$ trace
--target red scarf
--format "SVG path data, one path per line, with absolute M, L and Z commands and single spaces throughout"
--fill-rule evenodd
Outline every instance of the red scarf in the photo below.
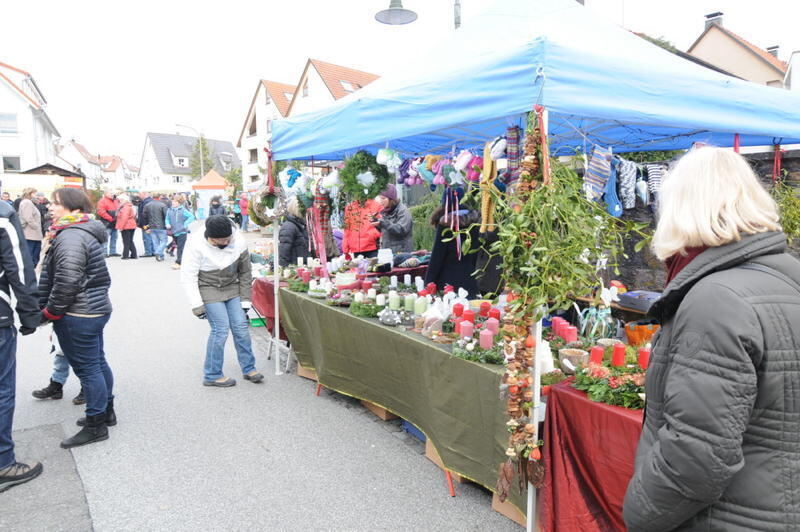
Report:
M 686 255 L 681 253 L 677 253 L 669 257 L 664 261 L 667 269 L 667 277 L 665 287 L 690 263 L 700 254 L 708 248 L 707 246 L 685 248 Z

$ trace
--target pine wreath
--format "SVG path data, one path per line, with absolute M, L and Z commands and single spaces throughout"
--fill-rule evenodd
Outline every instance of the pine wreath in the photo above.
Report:
M 358 152 L 346 162 L 340 173 L 341 185 L 340 192 L 350 201 L 355 200 L 361 203 L 376 196 L 385 189 L 391 178 L 387 168 L 377 162 L 374 155 L 362 150 Z

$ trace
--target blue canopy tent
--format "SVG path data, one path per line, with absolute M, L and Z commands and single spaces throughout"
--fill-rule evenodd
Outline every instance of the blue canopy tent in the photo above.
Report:
M 574 0 L 502 0 L 424 53 L 392 68 L 392 73 L 326 108 L 273 123 L 272 145 L 275 159 L 341 159 L 359 149 L 376 150 L 387 145 L 405 154 L 448 153 L 454 148 L 478 147 L 513 124 L 524 126 L 524 116 L 537 102 L 549 109 L 549 132 L 553 154 L 566 155 L 595 143 L 614 147 L 614 152 L 683 149 L 698 141 L 729 147 L 738 132 L 742 146 L 800 143 L 800 94 L 759 85 L 717 73 L 683 59 L 619 27 L 599 20 Z

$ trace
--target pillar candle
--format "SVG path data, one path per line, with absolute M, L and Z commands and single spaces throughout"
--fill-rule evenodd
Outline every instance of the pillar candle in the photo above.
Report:
M 625 366 L 625 352 L 626 346 L 622 343 L 618 343 L 613 346 L 612 366 Z
M 480 316 L 484 317 L 488 317 L 489 316 L 489 312 L 491 308 L 491 303 L 487 301 L 485 301 L 480 304 Z
M 394 275 L 390 277 L 390 285 L 392 288 L 396 288 L 398 283 L 398 279 L 397 276 Z
M 435 283 L 431 282 L 426 285 L 426 289 L 431 295 L 435 295 L 437 291 L 437 286 Z
M 423 277 L 419 276 L 415 276 L 414 283 L 415 281 L 415 284 L 423 283 L 423 289 L 424 287 L 424 281 Z
M 577 327 L 573 326 L 565 326 L 564 329 L 564 340 L 568 343 L 576 342 L 578 338 Z
M 304 262 L 304 258 L 302 257 L 298 257 L 297 260 L 297 265 L 299 266 L 303 266 Z
M 357 303 L 362 303 L 364 300 L 364 294 L 361 292 L 356 292 L 354 296 L 354 301 Z
M 480 347 L 487 350 L 492 348 L 494 343 L 494 335 L 492 331 L 487 329 L 480 332 Z
M 369 288 L 367 291 L 367 298 L 372 300 L 376 299 L 377 293 L 376 289 L 372 288 Z
M 428 304 L 427 298 L 423 297 L 418 297 L 414 304 L 414 315 L 419 316 L 426 312 Z
M 465 320 L 460 323 L 460 333 L 461 337 L 466 338 L 472 338 L 474 333 L 474 325 L 470 322 Z
M 423 279 L 421 277 L 417 276 L 415 279 L 415 286 L 417 291 L 419 292 L 423 290 L 425 288 Z
M 321 266 L 315 266 L 314 269 L 314 275 L 317 277 L 321 277 L 323 273 L 323 270 Z
M 462 316 L 464 309 L 463 305 L 461 303 L 457 303 L 453 305 L 452 310 L 452 314 L 457 318 Z
M 316 280 L 311 280 L 309 283 L 309 290 L 314 290 L 317 288 L 317 284 Z
M 461 319 L 459 318 L 455 318 L 454 330 L 455 334 L 459 336 L 460 338 L 461 332 Z
M 411 280 L 411 275 L 409 274 L 405 274 L 404 277 L 403 283 L 406 285 L 411 285 L 412 281 Z
M 499 321 L 501 317 L 501 315 L 500 310 L 496 308 L 492 308 L 489 312 L 489 318 L 492 318 Z
M 604 356 L 604 348 L 601 346 L 594 346 L 590 351 L 590 363 L 598 364 L 602 364 Z
M 486 329 L 492 332 L 493 335 L 497 335 L 499 332 L 499 320 L 491 316 L 490 318 L 486 320 L 485 325 Z
M 644 347 L 639 349 L 638 358 L 638 366 L 644 370 L 648 369 L 649 363 L 650 353 L 650 349 Z
M 382 307 L 386 305 L 386 296 L 383 294 L 378 294 L 376 297 L 376 305 L 381 306 L 383 306 Z
M 290 277 L 291 273 L 291 271 L 287 269 L 286 268 L 283 272 L 283 277 L 288 279 Z
M 475 315 L 474 311 L 470 310 L 464 310 L 464 311 L 462 315 L 463 319 L 468 321 L 472 323 L 473 325 L 475 322 Z
M 388 300 L 389 304 L 389 308 L 392 310 L 399 310 L 400 308 L 400 298 L 398 294 L 394 293 L 392 293 L 391 295 L 390 293 Z
M 304 283 L 309 283 L 311 278 L 311 272 L 306 270 L 305 272 L 304 270 L 301 277 Z
M 405 297 L 405 302 L 404 309 L 409 312 L 413 312 L 414 310 L 414 305 L 416 300 L 416 296 L 413 294 L 407 294 Z
M 551 320 L 551 328 L 553 333 L 557 336 L 561 336 L 561 327 L 564 320 L 562 318 L 558 317 L 553 317 Z
M 446 294 L 455 292 L 455 288 L 452 285 L 446 284 L 444 288 L 444 293 Z

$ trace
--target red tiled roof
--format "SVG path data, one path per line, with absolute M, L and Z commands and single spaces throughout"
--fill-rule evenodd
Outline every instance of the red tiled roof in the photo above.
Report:
M 287 84 L 265 80 L 260 80 L 269 94 L 271 99 L 275 104 L 282 117 L 286 117 L 291 101 L 288 97 L 286 97 L 287 92 L 290 95 L 294 93 L 295 87 Z
M 767 51 L 757 46 L 740 36 L 721 26 L 717 26 L 722 30 L 728 34 L 733 38 L 739 41 L 757 55 L 785 74 L 788 67 L 787 63 L 779 59 Z
M 101 156 L 99 160 L 101 166 L 104 172 L 115 172 L 119 167 L 122 161 L 120 157 L 115 155 L 110 156 Z
M 100 164 L 100 159 L 98 159 L 98 156 L 93 155 L 81 144 L 73 140 L 71 141 L 76 148 L 87 161 L 93 164 L 98 165 Z
M 379 78 L 380 76 L 373 74 L 309 58 L 309 62 L 314 66 L 335 99 L 337 100 L 346 96 L 352 92 L 345 89 L 341 82 L 343 81 L 351 84 L 354 90 L 358 90 Z

